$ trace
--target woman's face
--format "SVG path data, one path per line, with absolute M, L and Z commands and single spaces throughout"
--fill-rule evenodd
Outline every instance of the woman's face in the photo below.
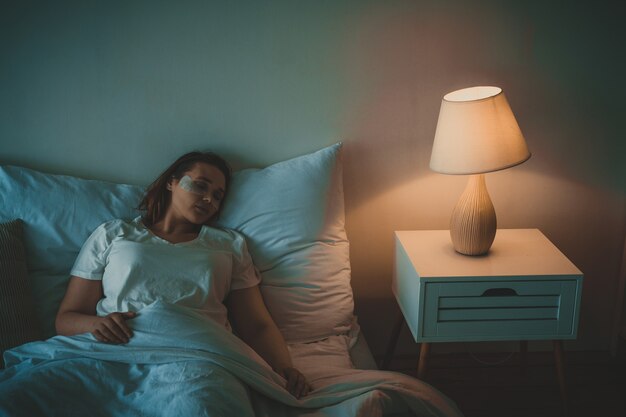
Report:
M 167 188 L 171 191 L 171 203 L 168 210 L 174 217 L 198 225 L 207 223 L 218 212 L 225 194 L 225 178 L 223 173 L 219 169 L 212 165 L 204 163 L 196 163 L 191 169 L 186 172 L 181 179 L 172 179 Z

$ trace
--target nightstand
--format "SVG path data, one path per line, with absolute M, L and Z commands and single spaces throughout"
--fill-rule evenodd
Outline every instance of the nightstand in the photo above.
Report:
M 566 397 L 562 352 L 562 339 L 576 339 L 580 305 L 583 275 L 538 229 L 498 229 L 493 246 L 486 256 L 467 256 L 454 252 L 448 230 L 414 231 L 395 231 L 395 261 L 392 288 L 402 314 L 394 329 L 383 363 L 385 368 L 393 352 L 402 322 L 406 322 L 416 342 L 421 344 L 417 376 L 424 379 L 430 343 L 438 342 L 498 341 L 511 340 L 522 341 L 522 355 L 526 350 L 526 340 L 552 340 L 558 377 L 564 404 Z

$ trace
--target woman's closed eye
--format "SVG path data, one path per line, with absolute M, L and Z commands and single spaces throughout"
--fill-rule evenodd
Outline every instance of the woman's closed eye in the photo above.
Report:
M 210 189 L 209 185 L 203 181 L 199 181 L 195 180 L 197 181 L 192 181 L 191 187 L 191 191 L 196 194 L 203 195 L 205 195 L 209 193 Z
M 205 196 L 210 193 L 211 193 L 211 198 L 216 201 L 221 201 L 223 198 L 223 193 L 219 190 L 215 190 L 211 192 L 211 188 L 209 184 L 203 181 L 193 181 L 193 189 L 195 189 L 197 194 Z

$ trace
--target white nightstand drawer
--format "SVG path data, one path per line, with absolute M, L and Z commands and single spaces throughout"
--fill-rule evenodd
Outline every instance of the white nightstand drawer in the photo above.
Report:
M 442 281 L 425 283 L 423 297 L 423 331 L 421 336 L 432 341 L 440 338 L 445 341 L 498 340 L 514 340 L 540 338 L 562 339 L 575 337 L 574 321 L 575 317 L 578 287 L 578 281 L 574 279 L 544 280 L 505 280 L 491 279 L 487 281 Z

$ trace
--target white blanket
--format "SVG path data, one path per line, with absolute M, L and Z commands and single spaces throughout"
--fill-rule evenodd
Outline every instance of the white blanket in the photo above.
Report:
M 401 374 L 381 371 L 363 371 L 327 364 L 326 371 L 312 376 L 313 392 L 298 400 L 285 391 L 285 380 L 273 371 L 255 352 L 235 336 L 192 311 L 178 306 L 158 302 L 140 311 L 138 317 L 129 322 L 135 334 L 127 345 L 111 345 L 98 342 L 89 334 L 68 337 L 58 336 L 43 342 L 34 342 L 6 352 L 4 357 L 7 369 L 0 372 L 0 416 L 73 415 L 134 416 L 255 416 L 280 417 L 412 415 L 457 417 L 461 415 L 454 403 L 429 385 Z

